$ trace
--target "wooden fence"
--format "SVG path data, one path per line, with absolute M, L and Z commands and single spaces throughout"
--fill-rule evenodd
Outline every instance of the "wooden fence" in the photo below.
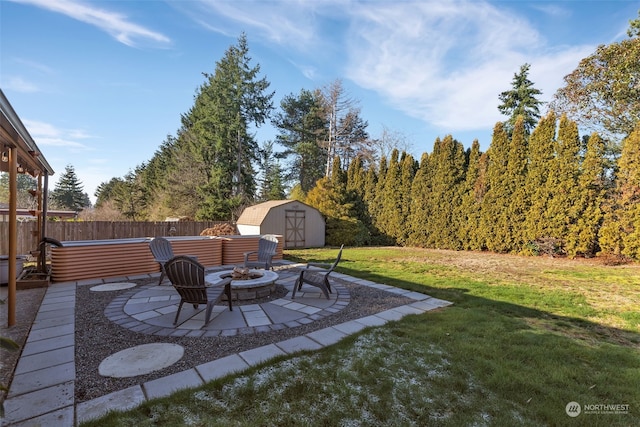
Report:
M 191 221 L 169 222 L 138 222 L 116 221 L 48 221 L 46 225 L 46 236 L 61 241 L 96 240 L 150 237 L 161 236 L 198 236 L 204 229 L 212 227 L 217 224 L 224 224 L 228 222 L 214 221 L 207 221 L 197 222 Z M 33 250 L 37 249 L 39 241 L 38 236 L 33 236 L 33 232 L 36 228 L 36 223 L 32 221 L 17 223 L 17 254 L 28 254 Z M 9 251 L 8 243 L 9 229 L 9 222 L 0 222 L 0 255 L 7 255 Z

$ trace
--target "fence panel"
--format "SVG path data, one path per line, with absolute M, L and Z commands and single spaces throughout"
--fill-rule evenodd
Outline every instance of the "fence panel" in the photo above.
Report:
M 142 222 L 118 221 L 47 221 L 46 226 L 46 236 L 62 241 L 95 240 L 148 237 L 163 236 L 190 236 L 199 235 L 202 230 L 212 227 L 217 224 L 225 224 L 229 222 L 220 221 Z M 39 239 L 31 233 L 37 229 L 36 221 L 26 221 L 17 223 L 17 254 L 28 254 L 37 248 Z M 9 251 L 8 243 L 9 229 L 8 222 L 0 222 L 0 255 L 7 255 Z

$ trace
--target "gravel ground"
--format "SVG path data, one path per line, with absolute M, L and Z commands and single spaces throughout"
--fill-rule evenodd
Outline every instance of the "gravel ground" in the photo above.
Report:
M 340 281 L 350 293 L 350 303 L 344 310 L 309 324 L 294 328 L 285 328 L 275 331 L 226 337 L 197 338 L 177 337 L 162 337 L 137 333 L 121 327 L 108 320 L 103 311 L 113 299 L 123 291 L 107 292 L 91 292 L 88 286 L 78 287 L 76 297 L 76 376 L 75 393 L 77 402 L 85 401 L 138 384 L 195 367 L 200 364 L 249 349 L 301 335 L 330 326 L 376 313 L 411 302 L 408 298 L 380 290 Z M 145 375 L 128 378 L 111 378 L 99 376 L 98 366 L 104 358 L 119 351 L 133 346 L 155 342 L 174 343 L 184 347 L 185 353 L 181 360 L 167 368 Z M 140 286 L 158 279 L 147 279 L 135 281 Z M 286 289 L 282 288 L 278 291 L 286 293 Z
M 8 306 L 6 302 L 8 290 L 7 286 L 0 287 L 0 300 L 4 301 L 0 305 L 0 336 L 14 341 L 22 348 L 25 342 L 45 293 L 47 288 L 38 288 L 22 290 L 17 290 L 16 295 L 16 320 L 15 325 L 8 327 Z M 0 352 L 0 384 L 8 386 L 13 378 L 13 374 L 21 353 L 21 350 L 7 350 L 1 347 Z M 5 392 L 0 392 L 0 402 L 4 401 L 6 394 Z

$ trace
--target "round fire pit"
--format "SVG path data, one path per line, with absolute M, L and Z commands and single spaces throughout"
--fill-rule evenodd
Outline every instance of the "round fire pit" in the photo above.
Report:
M 232 279 L 231 286 L 232 300 L 249 300 L 268 296 L 275 291 L 275 282 L 278 278 L 278 274 L 269 270 L 256 270 L 252 269 L 248 271 L 248 279 Z M 205 281 L 212 285 L 216 285 L 225 278 L 232 276 L 234 270 L 225 270 L 206 274 Z M 226 301 L 226 294 L 222 297 Z

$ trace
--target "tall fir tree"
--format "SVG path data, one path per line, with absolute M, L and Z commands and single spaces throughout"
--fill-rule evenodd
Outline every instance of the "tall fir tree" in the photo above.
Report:
M 267 120 L 273 108 L 272 101 L 273 93 L 268 93 L 269 82 L 264 78 L 258 78 L 260 65 L 252 66 L 246 37 L 243 33 L 239 38 L 237 44 L 228 48 L 223 58 L 217 64 L 213 74 L 205 73 L 206 82 L 199 87 L 194 106 L 182 119 L 183 128 L 189 130 L 193 137 L 186 141 L 187 148 L 193 153 L 196 162 L 202 163 L 206 178 L 197 188 L 202 197 L 202 202 L 196 214 L 196 219 L 219 220 L 228 220 L 234 217 L 243 204 L 254 199 L 256 188 L 256 183 L 253 163 L 257 158 L 258 146 L 250 132 L 249 126 L 260 126 Z
M 147 198 L 145 189 L 140 181 L 140 174 L 136 174 L 133 170 L 126 174 L 124 178 L 115 188 L 114 200 L 119 211 L 128 219 L 132 221 L 138 221 L 146 219 Z
M 283 155 L 290 159 L 289 173 L 286 178 L 290 181 L 299 184 L 305 193 L 314 187 L 317 180 L 324 176 L 327 153 L 322 145 L 326 137 L 328 125 L 324 116 L 321 96 L 319 91 L 311 91 L 302 89 L 298 95 L 291 94 L 284 97 L 280 105 L 280 110 L 275 115 L 273 123 L 278 129 L 277 142 L 285 148 Z
M 67 165 L 63 173 L 49 196 L 53 206 L 63 209 L 71 210 L 77 212 L 81 211 L 86 207 L 90 207 L 91 203 L 88 195 L 83 190 L 83 186 L 81 182 L 78 178 L 72 165 Z
M 273 141 L 267 141 L 260 150 L 260 167 L 262 172 L 262 176 L 260 182 L 259 201 L 276 200 L 281 200 L 285 198 L 284 180 L 282 170 L 279 163 L 274 154 L 273 145 Z
M 512 89 L 502 92 L 499 96 L 501 103 L 498 108 L 501 113 L 509 117 L 505 123 L 505 127 L 510 134 L 513 130 L 518 116 L 522 116 L 524 120 L 524 129 L 527 135 L 536 125 L 540 117 L 540 107 L 542 102 L 536 98 L 543 93 L 534 87 L 533 82 L 529 80 L 528 75 L 530 68 L 530 64 L 525 64 L 521 66 L 519 73 L 514 74 L 512 82 Z

